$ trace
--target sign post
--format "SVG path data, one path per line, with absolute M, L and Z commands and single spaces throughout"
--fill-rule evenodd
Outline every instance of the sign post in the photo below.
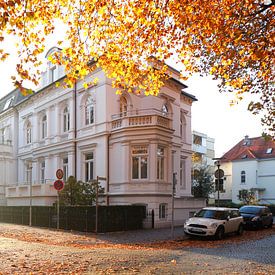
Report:
M 57 191 L 57 229 L 59 229 L 60 217 L 60 202 L 59 193 L 64 187 L 64 182 L 60 179 L 62 179 L 64 174 L 62 169 L 57 169 L 56 174 L 57 179 L 54 183 L 54 187 Z

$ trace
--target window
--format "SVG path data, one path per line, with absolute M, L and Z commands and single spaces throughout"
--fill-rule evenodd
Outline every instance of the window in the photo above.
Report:
M 134 146 L 136 147 L 132 148 L 132 179 L 145 179 L 147 178 L 148 162 L 148 148 L 145 146 Z
M 70 127 L 70 116 L 69 111 L 67 107 L 66 106 L 63 112 L 63 132 L 65 132 L 69 131 Z
M 45 161 L 42 161 L 40 165 L 40 180 L 43 185 L 45 182 Z
M 55 81 L 55 77 L 56 67 L 55 65 L 54 67 L 50 68 L 49 72 L 50 74 L 49 79 L 50 77 L 50 83 L 54 82 Z
M 9 108 L 11 106 L 14 99 L 14 95 L 13 97 L 9 98 L 5 103 L 3 110 L 5 110 Z
M 271 154 L 273 150 L 273 148 L 269 148 L 266 150 L 266 154 Z
M 169 112 L 167 104 L 164 104 L 161 109 L 162 113 L 163 116 L 167 116 L 168 114 L 168 110 Z
M 166 219 L 167 217 L 167 211 L 168 205 L 165 203 L 163 203 L 159 205 L 159 219 Z
M 41 135 L 42 139 L 46 138 L 47 134 L 47 117 L 45 114 L 42 118 L 42 130 L 41 128 L 42 132 Z
M 87 183 L 88 181 L 93 180 L 93 174 L 94 160 L 93 153 L 88 153 L 90 154 L 85 155 L 85 179 Z
M 63 158 L 62 163 L 63 161 L 63 170 L 64 176 L 63 174 L 63 179 L 65 182 L 68 178 L 68 158 Z
M 32 163 L 27 163 L 26 166 L 26 181 L 27 183 L 31 183 L 32 181 Z
M 186 121 L 183 111 L 181 111 L 180 116 L 180 135 L 183 140 L 187 139 L 186 138 Z
M 120 116 L 126 116 L 127 114 L 127 101 L 125 97 L 123 95 L 120 99 Z
M 202 137 L 197 135 L 193 135 L 193 144 L 200 145 L 202 145 Z
M 164 148 L 160 147 L 158 147 L 157 150 L 157 179 L 162 180 L 164 180 Z
M 186 167 L 186 162 L 184 158 L 181 158 L 180 163 L 180 184 L 185 190 L 186 188 L 186 171 L 185 173 Z
M 32 141 L 32 129 L 31 124 L 29 121 L 26 126 L 26 144 L 30 144 Z
M 3 144 L 5 143 L 5 129 L 0 129 L 0 143 Z
M 85 111 L 85 123 L 86 125 L 93 124 L 94 122 L 94 103 L 92 97 L 89 97 L 86 102 Z
M 241 183 L 245 183 L 246 181 L 246 175 L 245 171 L 241 171 Z

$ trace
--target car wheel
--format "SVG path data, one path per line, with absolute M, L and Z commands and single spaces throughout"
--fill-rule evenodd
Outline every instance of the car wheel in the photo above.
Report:
M 218 227 L 218 228 L 215 234 L 215 238 L 218 240 L 222 240 L 224 236 L 224 228 L 222 227 Z
M 244 230 L 244 228 L 243 224 L 240 224 L 238 230 L 237 231 L 237 235 L 242 235 Z

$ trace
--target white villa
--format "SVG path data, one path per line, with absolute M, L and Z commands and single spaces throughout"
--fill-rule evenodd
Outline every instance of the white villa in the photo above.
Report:
M 275 204 L 275 142 L 271 140 L 267 141 L 262 137 L 250 138 L 247 136 L 223 155 L 221 159 L 221 169 L 223 169 L 225 173 L 224 184 L 225 193 L 221 193 L 221 199 L 231 200 L 235 203 L 241 203 L 238 197 L 239 193 L 239 190 L 245 189 L 254 191 L 258 202 L 262 204 Z
M 191 105 L 197 99 L 183 90 L 187 87 L 179 81 L 179 73 L 170 67 L 171 76 L 157 97 L 125 93 L 117 95 L 111 83 L 100 68 L 96 69 L 91 77 L 100 79 L 97 84 L 85 89 L 81 80 L 72 88 L 57 87 L 56 82 L 62 82 L 65 77 L 63 68 L 49 63 L 47 71 L 43 75 L 41 88 L 33 94 L 24 98 L 17 89 L 0 99 L 0 204 L 12 206 L 29 205 L 31 196 L 33 205 L 51 205 L 57 200 L 57 193 L 53 186 L 56 170 L 60 167 L 64 172 L 64 180 L 72 174 L 79 180 L 88 181 L 98 176 L 108 178 L 100 183 L 105 190 L 103 202 L 107 205 L 122 205 L 137 204 L 146 206 L 148 215 L 148 224 L 153 209 L 155 214 L 155 227 L 164 227 L 170 225 L 172 213 L 172 185 L 173 173 L 176 173 L 175 200 L 175 224 L 182 224 L 191 213 L 204 206 L 204 200 L 193 198 L 191 194 L 191 158 L 192 152 Z M 59 49 L 51 48 L 46 57 Z

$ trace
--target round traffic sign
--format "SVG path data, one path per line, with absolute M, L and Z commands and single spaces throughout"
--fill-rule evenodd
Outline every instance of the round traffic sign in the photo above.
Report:
M 64 173 L 62 169 L 57 169 L 56 171 L 56 175 L 57 179 L 62 179 L 64 175 Z
M 224 170 L 220 169 L 217 169 L 215 172 L 215 177 L 217 178 L 221 177 L 220 178 L 224 177 Z
M 54 183 L 54 187 L 57 191 L 61 191 L 64 187 L 64 182 L 61 180 L 56 180 Z

